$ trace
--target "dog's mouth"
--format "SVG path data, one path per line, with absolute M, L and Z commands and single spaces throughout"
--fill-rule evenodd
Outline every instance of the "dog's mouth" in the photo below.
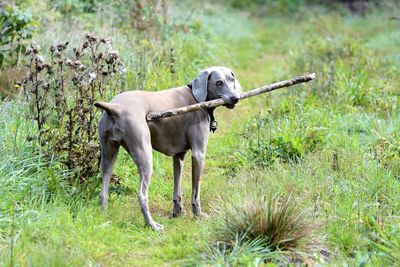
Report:
M 230 109 L 233 109 L 236 105 L 236 103 L 229 103 L 230 101 L 224 96 L 220 96 L 223 100 L 224 98 L 224 100 L 226 104 L 222 106 L 228 107 L 226 108 Z
M 237 104 L 227 104 L 223 106 L 227 107 L 229 109 L 233 109 L 236 105 Z

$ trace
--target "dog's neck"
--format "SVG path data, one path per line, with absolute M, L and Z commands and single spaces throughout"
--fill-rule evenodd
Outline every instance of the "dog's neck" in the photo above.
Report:
M 217 129 L 218 124 L 214 116 L 214 112 L 215 108 L 208 108 L 207 111 L 210 117 L 210 131 L 214 133 Z M 189 87 L 192 91 L 192 86 L 193 85 L 189 84 L 186 86 Z M 207 97 L 206 101 L 209 100 Z

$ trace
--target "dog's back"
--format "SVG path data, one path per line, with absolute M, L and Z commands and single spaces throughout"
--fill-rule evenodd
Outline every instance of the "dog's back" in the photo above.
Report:
M 193 142 L 200 141 L 204 141 L 204 138 L 208 138 L 209 116 L 207 112 L 203 110 L 188 113 L 177 116 L 147 122 L 145 117 L 149 112 L 156 111 L 162 111 L 187 106 L 196 103 L 190 88 L 185 86 L 156 92 L 136 91 L 125 92 L 118 95 L 109 103 L 98 103 L 97 106 L 105 110 L 100 123 L 100 131 L 108 131 L 110 135 L 114 135 L 114 140 L 119 142 L 119 129 L 125 129 L 125 123 L 133 123 L 141 127 L 147 126 L 150 130 L 152 147 L 156 150 L 170 156 L 187 151 L 192 147 Z M 199 137 L 202 140 L 194 140 Z

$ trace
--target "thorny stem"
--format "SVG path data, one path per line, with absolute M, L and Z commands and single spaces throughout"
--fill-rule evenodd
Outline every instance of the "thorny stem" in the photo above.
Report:
M 34 86 L 35 90 L 34 91 L 36 108 L 37 110 L 37 121 L 39 133 L 38 139 L 40 144 L 41 144 L 42 128 L 42 120 L 41 115 L 40 98 L 39 94 L 38 77 L 38 73 L 36 69 L 35 69 L 34 73 L 35 81 L 33 81 Z M 37 65 L 37 61 L 35 64 Z
M 69 121 L 68 136 L 69 140 L 68 140 L 69 142 L 68 157 L 70 157 L 70 155 L 72 148 L 72 138 L 73 126 L 73 122 L 72 115 L 73 109 L 69 109 Z

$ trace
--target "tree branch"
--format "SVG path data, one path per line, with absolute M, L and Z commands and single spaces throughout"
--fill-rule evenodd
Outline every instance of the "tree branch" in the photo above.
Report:
M 153 112 L 149 112 L 146 116 L 146 120 L 149 121 L 161 118 L 170 117 L 202 109 L 206 109 L 221 106 L 227 103 L 221 98 L 213 100 L 199 103 L 179 108 L 173 109 L 167 111 Z M 316 73 L 308 74 L 307 75 L 301 76 L 288 80 L 282 81 L 261 87 L 245 92 L 241 95 L 240 99 L 243 99 L 258 95 L 263 93 L 270 92 L 274 90 L 295 85 L 301 83 L 307 82 L 316 79 Z

